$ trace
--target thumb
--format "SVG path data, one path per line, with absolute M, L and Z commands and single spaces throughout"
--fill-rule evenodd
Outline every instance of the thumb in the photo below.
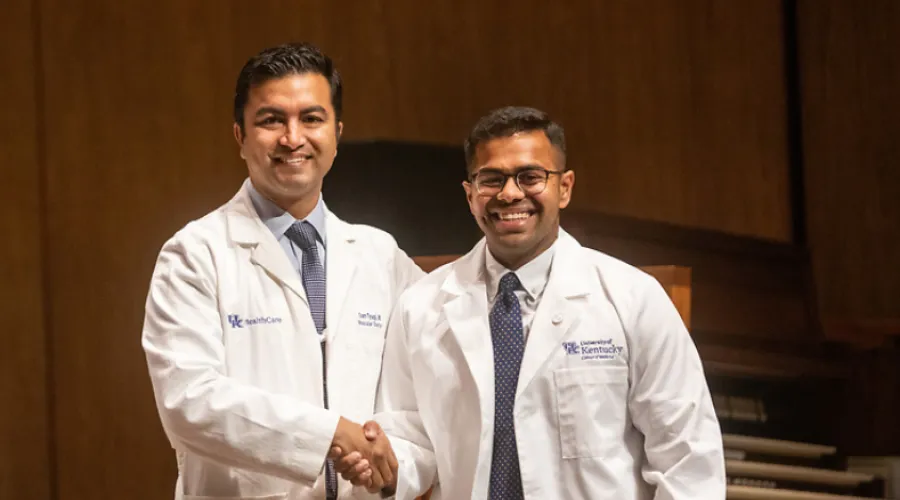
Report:
M 373 441 L 379 436 L 383 433 L 383 432 L 379 424 L 373 421 L 369 421 L 364 424 L 363 428 L 365 432 L 365 435 L 368 440 Z

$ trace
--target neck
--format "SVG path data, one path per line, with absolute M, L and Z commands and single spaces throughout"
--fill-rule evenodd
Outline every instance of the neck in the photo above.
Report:
M 315 208 L 321 195 L 321 189 L 312 190 L 307 194 L 301 197 L 279 196 L 279 193 L 275 193 L 264 190 L 254 184 L 254 189 L 262 196 L 298 220 L 306 218 Z
M 314 196 L 306 197 L 301 199 L 288 201 L 280 200 L 272 200 L 275 204 L 292 215 L 295 219 L 300 220 L 308 217 L 315 208 L 318 202 L 320 193 L 316 192 Z
M 558 237 L 558 226 L 551 233 L 531 247 L 525 248 L 497 248 L 501 245 L 492 245 L 488 241 L 488 248 L 492 255 L 498 262 L 511 271 L 515 271 L 533 260 L 551 247 Z

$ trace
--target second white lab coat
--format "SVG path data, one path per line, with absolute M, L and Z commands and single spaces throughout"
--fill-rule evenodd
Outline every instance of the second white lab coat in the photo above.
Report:
M 525 499 L 591 500 L 724 500 L 726 486 L 721 434 L 697 351 L 673 304 L 655 279 L 632 266 L 583 246 L 560 230 L 547 287 L 538 306 L 524 352 L 515 403 L 514 418 Z M 427 489 L 436 478 L 441 485 L 435 496 L 446 499 L 487 499 L 494 426 L 494 371 L 484 267 L 485 244 L 483 239 L 470 253 L 430 274 L 404 293 L 396 307 L 389 326 L 376 418 L 390 437 L 402 463 L 397 498 L 409 499 Z
M 285 500 L 324 498 L 322 467 L 340 415 L 360 423 L 372 416 L 387 320 L 398 295 L 424 274 L 387 233 L 368 226 L 348 224 L 326 211 L 327 255 L 326 326 L 329 411 L 323 408 L 323 363 L 321 348 L 301 279 L 280 245 L 256 213 L 245 185 L 230 202 L 203 218 L 189 224 L 163 245 L 150 284 L 142 340 L 162 425 L 177 455 L 180 473 L 175 498 Z M 340 498 L 365 492 L 341 480 Z

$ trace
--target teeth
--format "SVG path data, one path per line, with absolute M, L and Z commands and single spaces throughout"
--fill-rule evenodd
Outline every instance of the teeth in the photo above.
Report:
M 530 214 L 522 212 L 524 213 L 499 214 L 498 215 L 501 220 L 514 220 L 523 219 L 527 218 Z
M 306 160 L 305 156 L 300 158 L 297 158 L 285 159 L 284 162 L 290 164 L 298 164 Z

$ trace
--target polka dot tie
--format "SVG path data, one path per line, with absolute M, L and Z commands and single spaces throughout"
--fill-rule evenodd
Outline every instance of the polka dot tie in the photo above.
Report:
M 308 221 L 300 221 L 293 224 L 284 234 L 302 250 L 301 279 L 306 292 L 312 317 L 317 333 L 321 334 L 325 327 L 326 283 L 325 267 L 321 264 L 316 243 L 317 230 Z M 327 460 L 325 465 L 326 495 L 326 500 L 335 500 L 337 496 L 337 478 L 332 460 Z M 327 372 L 325 343 L 322 344 L 324 406 L 328 409 Z
M 520 305 L 514 291 L 522 287 L 516 274 L 509 272 L 501 278 L 497 297 L 489 318 L 494 356 L 495 394 L 494 438 L 489 488 L 489 500 L 514 500 L 523 499 L 523 493 L 514 422 L 514 405 L 520 367 L 524 350 L 524 338 Z

